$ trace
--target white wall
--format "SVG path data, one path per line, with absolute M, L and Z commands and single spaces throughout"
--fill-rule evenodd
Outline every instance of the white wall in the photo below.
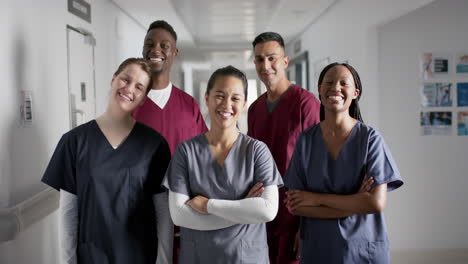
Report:
M 102 113 L 105 109 L 112 74 L 123 59 L 129 57 L 141 57 L 142 42 L 147 29 L 142 28 L 118 9 L 111 1 L 101 0 L 88 1 L 92 7 L 92 24 L 82 20 L 67 12 L 67 1 L 45 0 L 41 1 L 27 0 L 7 0 L 0 3 L 0 33 L 2 37 L 0 44 L 0 78 L 3 84 L 0 111 L 0 208 L 13 206 L 46 187 L 39 181 L 61 135 L 69 130 L 68 84 L 67 67 L 66 25 L 83 28 L 93 33 L 97 41 L 95 49 L 97 113 Z M 0 264 L 18 263 L 57 263 L 57 215 L 55 213 L 28 228 L 13 241 L 0 244 Z M 28 126 L 21 126 L 19 118 L 20 90 L 31 90 L 33 95 L 33 114 L 34 122 Z
M 390 206 L 387 212 L 388 225 L 390 230 L 393 248 L 419 249 L 436 248 L 468 248 L 468 230 L 465 225 L 468 221 L 468 197 L 467 193 L 468 181 L 468 138 L 456 136 L 419 136 L 419 112 L 423 109 L 420 105 L 420 89 L 421 79 L 419 59 L 422 52 L 446 52 L 451 53 L 468 52 L 468 0 L 439 0 L 384 25 L 379 28 L 379 77 L 380 95 L 379 106 L 381 130 L 395 157 L 405 181 L 405 186 L 390 197 Z M 457 77 L 453 74 L 445 80 L 463 80 L 468 81 L 468 77 Z M 441 108 L 449 111 L 457 108 Z M 456 115 L 451 118 L 456 123 Z

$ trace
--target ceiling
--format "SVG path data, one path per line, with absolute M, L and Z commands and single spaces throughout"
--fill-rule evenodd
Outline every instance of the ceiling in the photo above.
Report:
M 149 25 L 153 20 L 163 19 L 169 22 L 175 29 L 179 37 L 178 43 L 182 46 L 186 46 L 201 50 L 212 51 L 238 51 L 251 49 L 250 44 L 256 35 L 265 31 L 275 31 L 281 34 L 288 43 L 303 32 L 307 26 L 315 21 L 330 7 L 339 0 L 225 0 L 142 0 L 138 1 L 128 0 L 115 0 L 113 1 L 143 25 Z

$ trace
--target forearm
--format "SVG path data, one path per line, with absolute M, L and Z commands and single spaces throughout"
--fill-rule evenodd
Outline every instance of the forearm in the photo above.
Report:
M 363 192 L 365 193 L 360 193 L 349 195 L 325 194 L 319 194 L 319 201 L 320 205 L 331 208 L 349 212 L 353 214 L 363 214 L 378 213 L 384 210 L 385 205 L 385 201 L 383 201 L 378 197 L 369 192 Z
M 157 259 L 156 263 L 159 264 L 172 263 L 173 248 L 174 226 L 171 219 L 169 209 L 168 200 L 168 196 L 167 192 L 163 192 L 153 196 L 153 201 L 155 209 L 156 214 L 157 232 L 158 240 Z
M 252 224 L 268 222 L 273 220 L 277 213 L 278 209 L 278 188 L 275 184 L 270 186 L 267 186 L 260 197 L 251 198 L 247 198 L 239 200 L 229 200 L 209 199 L 207 209 L 209 213 L 223 218 L 233 222 L 245 224 Z
M 175 225 L 197 230 L 215 230 L 224 228 L 229 227 L 236 224 L 236 223 L 215 215 L 206 215 L 198 213 L 185 203 L 189 200 L 189 197 L 186 195 L 169 191 L 169 204 L 170 214 L 173 221 Z
M 347 217 L 355 214 L 348 211 L 332 208 L 324 206 L 302 206 L 292 211 L 293 215 L 308 217 L 326 219 L 333 219 Z
M 78 218 L 78 200 L 76 195 L 70 193 L 60 189 L 59 227 L 60 251 L 60 263 L 67 264 L 77 264 L 77 256 L 76 252 L 77 248 L 78 228 L 79 221 Z

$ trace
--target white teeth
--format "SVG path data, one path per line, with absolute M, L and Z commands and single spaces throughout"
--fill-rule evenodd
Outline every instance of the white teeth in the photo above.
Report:
M 125 99 L 129 101 L 132 101 L 131 98 L 130 98 L 127 96 L 121 93 L 119 93 L 119 96 L 124 98 Z
M 329 99 L 339 101 L 340 101 L 344 99 L 340 96 L 328 96 Z
M 151 61 L 160 62 L 164 61 L 163 60 L 162 58 L 150 58 Z
M 222 116 L 227 117 L 231 116 L 232 114 L 231 113 L 223 112 L 219 112 Z

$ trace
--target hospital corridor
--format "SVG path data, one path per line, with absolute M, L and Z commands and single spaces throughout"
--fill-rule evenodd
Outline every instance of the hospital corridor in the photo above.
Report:
M 3 83 L 0 106 L 0 264 L 131 263 L 229 264 L 234 263 L 279 264 L 322 263 L 468 264 L 468 0 L 41 0 L 0 0 L 0 79 Z

